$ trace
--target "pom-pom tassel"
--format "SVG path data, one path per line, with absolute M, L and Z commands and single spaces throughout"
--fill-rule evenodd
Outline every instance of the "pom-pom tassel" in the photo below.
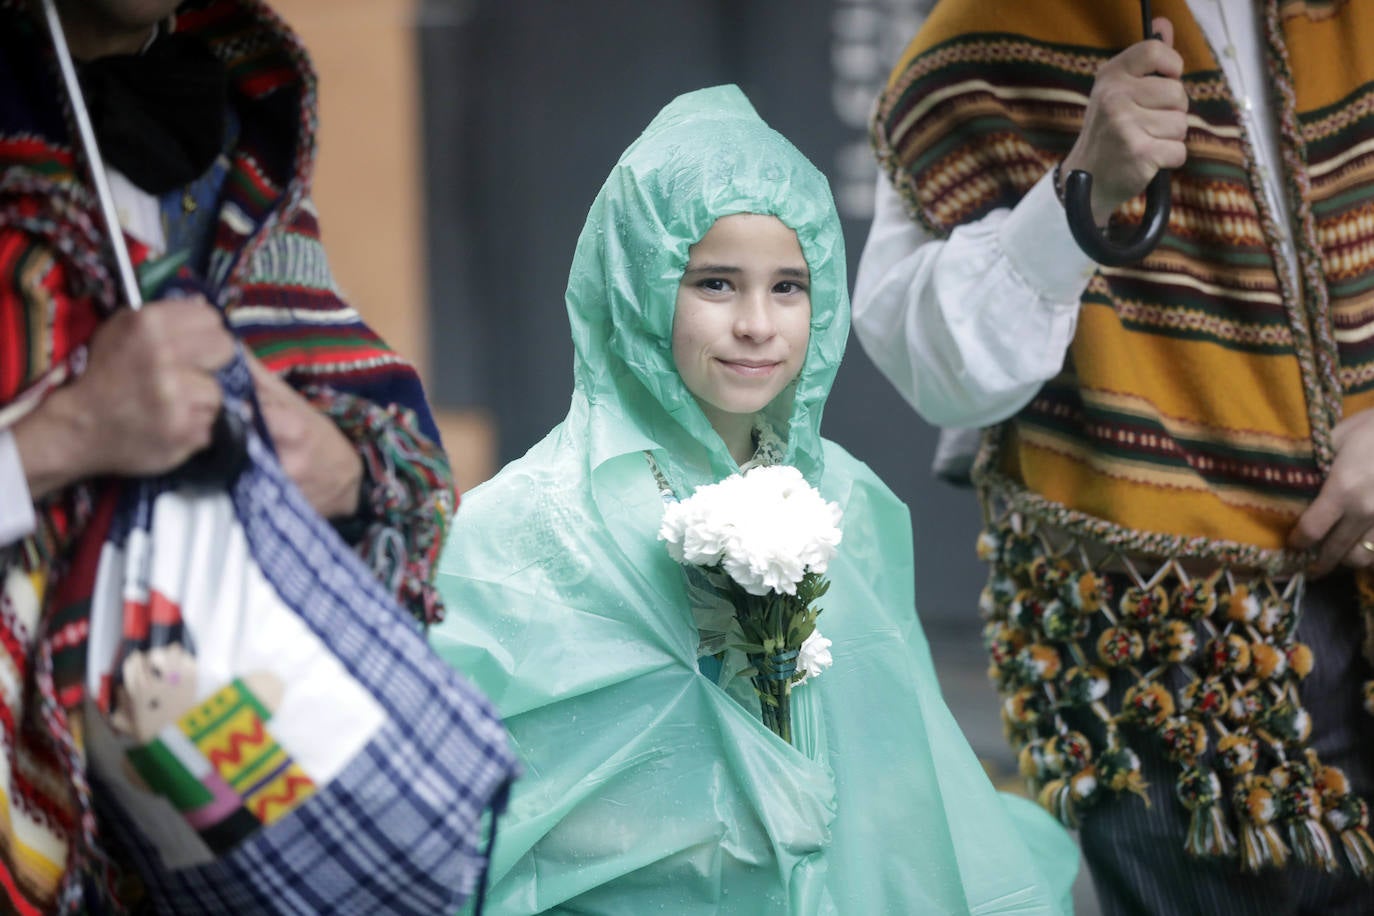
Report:
M 1279 810 L 1272 783 L 1265 777 L 1255 777 L 1248 780 L 1237 792 L 1235 798 L 1241 826 L 1238 838 L 1242 871 L 1257 872 L 1266 867 L 1281 868 L 1287 864 L 1290 853 L 1274 823 Z
M 1235 855 L 1237 842 L 1227 823 L 1220 805 L 1210 804 L 1197 807 L 1191 813 L 1185 845 L 1186 852 L 1193 856 L 1203 858 L 1230 858 Z
M 1298 818 L 1288 821 L 1287 828 L 1289 843 L 1296 859 L 1302 865 L 1330 873 L 1339 871 L 1339 865 L 1330 836 L 1318 821 L 1308 818 Z
M 1322 824 L 1323 810 L 1321 792 L 1317 787 L 1318 782 L 1326 786 L 1326 773 L 1299 762 L 1291 761 L 1274 768 L 1269 775 L 1269 783 L 1273 788 L 1278 805 L 1279 819 L 1285 826 L 1291 851 L 1300 865 L 1332 873 L 1340 868 L 1331 838 Z
M 1033 739 L 1025 744 L 1021 749 L 1018 755 L 1018 769 L 1022 777 L 1031 782 L 1042 781 L 1052 774 L 1048 773 L 1044 756 L 1044 741 L 1040 739 Z
M 1346 859 L 1357 877 L 1367 880 L 1374 878 L 1374 840 L 1365 828 L 1354 828 L 1341 832 L 1339 836 Z
M 1129 791 L 1140 797 L 1148 807 L 1151 803 L 1145 789 L 1149 786 L 1143 779 L 1139 757 L 1127 746 L 1111 746 L 1103 752 L 1097 764 L 1101 781 L 1104 787 L 1118 793 Z
M 1362 799 L 1347 793 L 1333 797 L 1326 806 L 1324 820 L 1327 827 L 1339 837 L 1344 854 L 1352 870 L 1358 877 L 1366 879 L 1374 878 L 1374 840 L 1368 832 L 1369 820 L 1368 804 Z M 1342 775 L 1339 789 L 1344 790 L 1346 784 Z M 1332 773 L 1330 768 L 1323 773 Z
M 1038 797 L 1039 804 L 1047 810 L 1068 828 L 1077 828 L 1079 821 L 1079 812 L 1091 804 L 1098 796 L 1100 784 L 1096 768 L 1090 765 L 1070 776 L 1052 779 L 1044 785 Z
M 1216 773 L 1208 767 L 1188 767 L 1182 772 L 1176 785 L 1176 792 L 1181 802 L 1191 813 L 1184 849 L 1192 856 L 1204 858 L 1229 858 L 1235 856 L 1236 840 L 1226 821 L 1221 805 L 1222 789 Z
M 1045 784 L 1040 793 L 1038 799 L 1039 803 L 1067 828 L 1074 828 L 1078 826 L 1076 813 L 1072 800 L 1068 780 L 1061 778 L 1056 778 Z
M 1266 867 L 1282 868 L 1286 865 L 1289 853 L 1277 829 L 1271 824 L 1260 825 L 1247 821 L 1243 823 L 1239 838 L 1240 858 L 1242 870 L 1249 872 L 1257 872 Z

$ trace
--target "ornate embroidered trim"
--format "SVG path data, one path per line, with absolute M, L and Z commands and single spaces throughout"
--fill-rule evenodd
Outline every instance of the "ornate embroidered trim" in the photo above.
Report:
M 1145 794 L 1140 762 L 1131 744 L 1144 740 L 1160 741 L 1167 757 L 1179 765 L 1176 795 L 1191 813 L 1185 846 L 1190 855 L 1236 859 L 1245 872 L 1284 865 L 1291 854 L 1301 865 L 1337 871 L 1336 839 L 1351 870 L 1364 877 L 1374 876 L 1374 849 L 1366 801 L 1351 794 L 1342 771 L 1324 765 L 1307 742 L 1312 728 L 1296 687 L 1313 665 L 1312 651 L 1295 639 L 1305 581 L 1301 573 L 1285 578 L 1221 567 L 1202 578 L 1173 558 L 1146 568 L 1119 551 L 1090 560 L 1089 545 L 1057 533 L 1054 539 L 1013 509 L 1002 510 L 979 539 L 979 555 L 993 566 L 980 603 L 986 621 L 984 640 L 992 661 L 989 674 L 1003 698 L 1003 723 L 1019 753 L 1019 767 L 1041 804 L 1070 827 L 1107 793 Z

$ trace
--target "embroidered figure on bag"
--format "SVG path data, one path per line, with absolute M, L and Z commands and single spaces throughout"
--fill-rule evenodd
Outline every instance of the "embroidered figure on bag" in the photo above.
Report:
M 197 667 L 195 657 L 178 644 L 132 653 L 124 662 L 112 723 L 116 730 L 137 743 L 125 752 L 130 779 L 167 798 L 217 853 L 228 850 L 261 827 L 273 824 L 315 793 L 315 784 L 275 739 L 266 726 L 281 699 L 282 683 L 275 675 L 262 672 L 235 679 L 201 702 L 196 702 Z

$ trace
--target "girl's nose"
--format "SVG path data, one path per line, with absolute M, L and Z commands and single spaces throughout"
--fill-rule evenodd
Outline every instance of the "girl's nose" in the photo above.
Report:
M 742 297 L 736 317 L 734 331 L 737 336 L 757 341 L 767 340 L 776 333 L 776 323 L 773 313 L 773 305 L 767 293 L 763 292 Z

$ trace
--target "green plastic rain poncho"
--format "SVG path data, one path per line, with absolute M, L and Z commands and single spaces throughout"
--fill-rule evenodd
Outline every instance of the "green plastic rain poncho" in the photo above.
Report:
M 943 702 L 915 609 L 908 511 L 868 468 L 819 435 L 820 417 L 848 336 L 846 273 L 840 225 L 825 179 L 792 145 L 762 122 L 737 88 L 723 87 L 688 94 L 671 103 L 622 156 L 591 208 L 574 257 L 566 300 L 577 354 L 569 417 L 523 457 L 465 498 L 443 557 L 437 582 L 450 611 L 431 639 L 440 654 L 476 681 L 503 713 L 526 770 L 498 827 L 489 900 L 494 913 L 699 914 L 1045 914 L 1065 912 L 1078 855 L 1068 836 L 1040 808 L 995 792 Z M 698 635 L 684 574 L 656 537 L 664 506 L 646 451 L 680 496 L 738 469 L 675 370 L 670 345 L 676 291 L 691 247 L 719 217 L 738 212 L 771 213 L 796 231 L 811 273 L 811 336 L 800 380 L 769 408 L 774 429 L 786 434 L 786 459 L 843 509 L 843 537 L 818 625 L 833 642 L 833 667 L 793 692 L 795 749 L 766 730 L 737 680 L 726 691 L 698 669 Z

